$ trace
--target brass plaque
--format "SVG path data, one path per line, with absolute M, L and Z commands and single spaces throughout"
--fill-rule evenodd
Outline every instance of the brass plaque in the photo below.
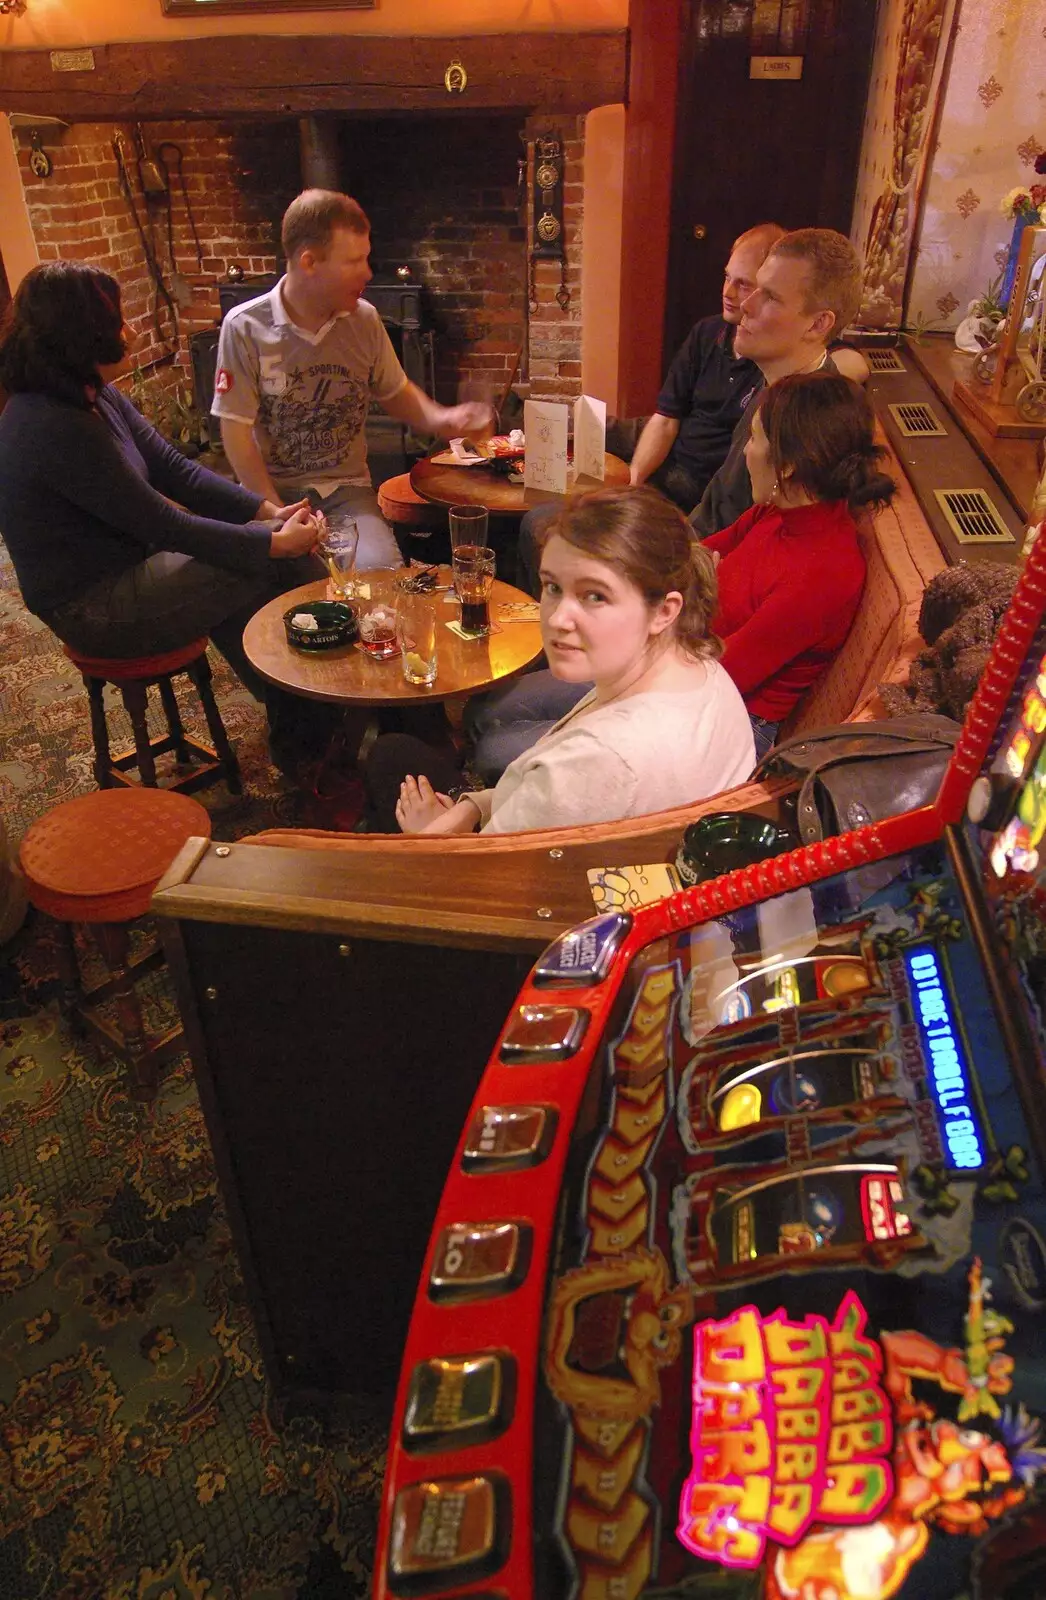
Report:
M 71 50 L 54 50 L 50 52 L 50 63 L 53 72 L 95 71 L 95 58 L 92 48 Z
M 799 80 L 802 76 L 804 56 L 799 55 L 794 56 L 751 56 L 750 61 L 750 79 L 766 81 L 773 80 Z

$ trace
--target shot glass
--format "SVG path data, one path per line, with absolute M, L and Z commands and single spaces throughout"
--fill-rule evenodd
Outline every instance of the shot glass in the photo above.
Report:
M 348 601 L 353 597 L 355 590 L 355 568 L 359 539 L 358 527 L 354 519 L 344 519 L 334 528 L 329 527 L 319 544 L 318 549 L 328 569 L 332 587 L 338 599 Z
M 449 528 L 452 553 L 462 546 L 486 548 L 488 539 L 488 512 L 485 507 L 460 505 L 449 507 Z
M 431 596 L 401 590 L 396 601 L 396 636 L 400 651 L 404 679 L 408 684 L 431 687 L 437 676 L 437 622 L 436 611 Z
M 360 576 L 360 590 L 367 589 L 367 595 L 358 599 L 360 645 L 372 658 L 380 660 L 390 659 L 399 653 L 396 635 L 396 607 L 401 592 L 397 587 L 397 582 L 404 574 L 403 567 L 366 569 Z
M 453 551 L 453 567 L 455 587 L 461 606 L 460 626 L 463 632 L 472 637 L 480 637 L 490 634 L 489 601 L 495 575 L 496 557 L 493 548 L 462 545 Z

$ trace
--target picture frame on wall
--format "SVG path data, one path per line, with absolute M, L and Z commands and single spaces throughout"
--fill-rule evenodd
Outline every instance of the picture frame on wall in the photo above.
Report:
M 163 14 L 167 16 L 190 17 L 202 17 L 213 14 L 236 14 L 240 13 L 285 12 L 289 13 L 313 10 L 346 9 L 374 9 L 378 0 L 161 0 Z

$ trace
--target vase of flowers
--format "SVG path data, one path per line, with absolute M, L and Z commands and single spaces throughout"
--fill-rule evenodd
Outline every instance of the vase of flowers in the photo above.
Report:
M 1021 238 L 1025 228 L 1046 223 L 1046 183 L 1037 183 L 1026 186 L 1018 186 L 1003 196 L 1000 205 L 1003 215 L 1012 220 L 1013 226 L 1007 259 L 998 296 L 1000 306 L 1004 309 L 1008 307 L 1015 279 Z M 1036 175 L 1046 175 L 1046 154 L 1037 157 L 1035 164 Z

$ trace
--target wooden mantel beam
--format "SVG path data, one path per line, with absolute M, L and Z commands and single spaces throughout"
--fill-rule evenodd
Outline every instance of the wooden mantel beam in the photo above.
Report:
M 514 107 L 577 112 L 627 99 L 627 30 L 595 32 L 522 33 L 457 37 L 399 38 L 348 35 L 287 37 L 247 35 L 96 46 L 90 52 L 6 51 L 0 54 L 0 111 L 48 114 L 71 120 L 128 120 L 182 117 L 294 117 L 314 113 L 495 110 Z M 449 93 L 443 78 L 452 61 L 462 63 L 468 82 L 462 93 Z M 94 68 L 69 65 L 89 53 Z

